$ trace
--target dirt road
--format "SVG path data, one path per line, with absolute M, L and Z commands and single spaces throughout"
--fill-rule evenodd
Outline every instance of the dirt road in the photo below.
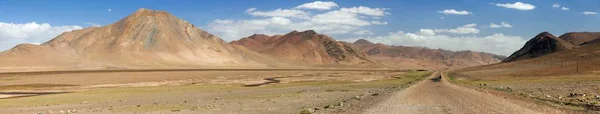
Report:
M 395 93 L 389 98 L 374 106 L 369 109 L 367 109 L 365 113 L 372 114 L 381 114 L 392 113 L 397 114 L 401 113 L 406 114 L 431 113 L 440 114 L 438 113 L 477 114 L 503 113 L 512 114 L 518 114 L 523 113 L 527 114 L 546 113 L 561 113 L 559 112 L 549 111 L 549 109 L 540 110 L 539 108 L 532 108 L 528 105 L 524 105 L 518 101 L 513 100 L 483 92 L 455 85 L 447 81 L 445 76 L 439 80 L 436 80 L 441 73 L 437 72 L 431 75 L 428 80 L 425 80 L 402 91 Z

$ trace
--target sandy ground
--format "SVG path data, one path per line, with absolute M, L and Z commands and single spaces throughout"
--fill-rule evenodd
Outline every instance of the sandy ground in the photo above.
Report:
M 440 80 L 435 80 L 440 73 L 434 73 L 429 80 L 422 81 L 417 84 L 406 89 L 393 94 L 387 99 L 364 112 L 368 114 L 407 114 L 430 113 L 436 113 L 483 114 L 497 113 L 514 114 L 530 114 L 559 113 L 565 113 L 558 110 L 546 109 L 549 107 L 539 106 L 534 106 L 530 103 L 525 103 L 499 96 L 474 90 L 449 83 L 445 77 Z
M 33 94 L 35 96 L 0 99 L 0 113 L 149 113 L 281 113 L 296 113 L 308 108 L 323 107 L 377 91 L 383 88 L 402 86 L 424 78 L 423 72 L 413 72 L 390 70 L 318 70 L 314 71 L 308 70 L 270 70 L 248 71 L 171 71 L 143 72 L 88 72 L 46 73 L 16 73 L 0 74 L 0 95 L 4 96 Z

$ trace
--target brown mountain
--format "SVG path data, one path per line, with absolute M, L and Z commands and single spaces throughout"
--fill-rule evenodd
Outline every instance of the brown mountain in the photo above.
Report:
M 496 55 L 487 53 L 470 51 L 461 51 L 455 52 L 446 50 L 438 49 L 430 49 L 422 47 L 396 46 L 390 46 L 379 43 L 375 44 L 363 39 L 360 39 L 352 43 L 357 47 L 363 52 L 373 59 L 382 63 L 388 63 L 385 65 L 389 66 L 401 68 L 424 68 L 428 69 L 451 68 L 456 68 L 474 66 L 496 63 L 503 59 L 501 56 Z
M 134 13 L 115 23 L 102 27 L 94 27 L 66 32 L 47 42 L 40 45 L 19 45 L 7 51 L 0 53 L 0 62 L 9 64 L 4 64 L 0 67 L 9 68 L 62 68 L 69 69 L 74 68 L 78 69 L 114 67 L 123 67 L 127 68 L 142 67 L 197 67 L 201 66 L 212 67 L 231 67 L 254 66 L 265 66 L 264 64 L 254 61 L 253 57 L 243 54 L 242 50 L 233 47 L 218 37 L 200 29 L 189 23 L 163 11 L 148 10 L 143 8 L 138 10 Z
M 239 40 L 230 42 L 233 44 L 240 45 L 256 52 L 291 62 L 313 65 L 353 65 L 362 64 L 367 65 L 376 63 L 368 59 L 365 54 L 357 50 L 348 43 L 339 42 L 328 36 L 321 34 L 319 34 L 312 30 L 309 30 L 301 32 L 295 31 L 283 35 L 267 36 L 258 34 L 243 38 Z
M 547 32 L 542 32 L 530 40 L 519 50 L 510 55 L 509 57 L 503 60 L 503 62 L 509 62 L 513 61 L 533 58 L 546 55 L 552 53 L 563 50 L 570 49 L 576 47 L 576 45 L 557 37 Z M 579 40 L 574 40 L 577 38 L 568 38 L 572 40 L 571 41 L 575 42 L 576 41 L 581 41 Z
M 559 37 L 559 38 L 576 45 L 581 45 L 587 42 L 589 42 L 593 40 L 599 39 L 600 37 L 600 32 L 568 32 L 570 33 L 566 33 L 560 36 Z
M 600 43 L 600 38 L 593 40 L 580 44 L 583 45 L 587 45 L 591 44 Z

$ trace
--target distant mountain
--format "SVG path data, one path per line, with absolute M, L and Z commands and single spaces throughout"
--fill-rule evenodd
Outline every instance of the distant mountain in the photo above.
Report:
M 594 41 L 592 40 L 600 39 L 600 32 L 568 32 L 570 33 L 566 33 L 560 36 L 559 37 L 559 38 L 576 45 L 582 45 L 587 42 Z
M 269 36 L 258 34 L 243 38 L 239 40 L 230 42 L 232 44 L 241 45 L 256 52 L 291 62 L 302 63 L 313 65 L 333 65 L 337 64 L 344 65 L 353 65 L 362 64 L 366 65 L 373 64 L 378 64 L 365 57 L 367 56 L 347 43 L 339 42 L 332 38 L 323 34 L 319 34 L 312 30 L 308 30 L 301 32 L 295 31 L 282 35 Z
M 600 43 L 600 38 L 593 40 L 580 44 L 583 45 L 587 45 L 591 44 Z
M 375 44 L 367 40 L 363 39 L 360 39 L 356 41 L 352 44 L 359 45 L 372 45 Z
M 364 39 L 360 39 L 352 43 L 357 47 L 363 52 L 367 54 L 370 57 L 382 63 L 388 63 L 385 65 L 401 68 L 426 68 L 430 69 L 447 68 L 456 68 L 474 66 L 490 64 L 500 62 L 503 57 L 501 56 L 488 53 L 481 52 L 467 51 L 459 51 L 457 52 L 440 49 L 430 49 L 422 47 L 396 46 L 390 46 L 379 43 L 376 44 Z
M 201 66 L 210 67 L 232 67 L 255 66 L 266 66 L 265 64 L 254 61 L 252 56 L 245 55 L 240 49 L 235 48 L 218 37 L 200 29 L 189 23 L 163 11 L 157 11 L 142 8 L 132 14 L 117 22 L 103 27 L 94 27 L 66 32 L 47 42 L 40 45 L 19 45 L 7 51 L 0 53 L 0 62 L 9 64 L 0 65 L 0 67 L 13 68 L 44 67 L 70 67 L 78 69 L 83 69 L 95 67 L 121 67 L 125 68 L 144 67 L 197 67 Z
M 563 40 L 562 38 L 558 38 L 551 34 L 547 32 L 542 32 L 530 40 L 519 50 L 510 55 L 509 57 L 503 60 L 503 62 L 509 62 L 513 61 L 533 58 L 546 55 L 552 53 L 563 50 L 575 48 L 577 46 L 576 45 L 569 42 L 569 41 L 577 43 L 584 41 L 583 38 L 572 37 L 574 36 L 578 36 L 577 34 L 565 35 L 563 35 L 564 39 L 568 39 L 570 41 Z

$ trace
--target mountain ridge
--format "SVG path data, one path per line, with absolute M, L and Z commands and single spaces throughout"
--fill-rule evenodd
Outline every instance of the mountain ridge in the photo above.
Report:
M 481 65 L 491 64 L 499 62 L 502 58 L 502 56 L 497 55 L 489 53 L 470 51 L 471 50 L 457 51 L 452 51 L 440 49 L 431 49 L 423 47 L 397 46 L 391 46 L 379 43 L 369 43 L 370 41 L 363 39 L 359 39 L 352 43 L 361 50 L 372 58 L 383 63 L 394 63 L 400 65 L 388 64 L 388 66 L 395 66 L 400 68 L 404 67 L 417 68 L 438 69 L 445 68 L 458 68 Z
M 533 58 L 546 55 L 552 53 L 563 50 L 571 49 L 577 47 L 576 45 L 557 37 L 548 32 L 542 32 L 537 35 L 528 41 L 526 43 L 522 48 L 516 51 L 508 57 L 502 61 L 505 62 L 509 62 L 513 61 Z
M 232 44 L 241 45 L 256 52 L 272 56 L 281 59 L 291 61 L 301 61 L 301 63 L 313 65 L 346 65 L 369 64 L 378 64 L 368 59 L 364 53 L 359 52 L 352 46 L 347 43 L 338 41 L 326 35 L 320 34 L 312 30 L 308 30 L 300 32 L 294 30 L 286 34 L 270 36 L 255 34 L 235 41 L 229 42 Z M 271 38 L 268 40 L 261 40 L 265 42 L 256 41 L 255 39 L 264 39 L 266 38 Z M 255 45 L 261 45 L 258 47 Z
M 130 68 L 145 67 L 174 67 L 172 68 L 184 67 L 265 67 L 270 65 L 254 61 L 252 57 L 243 54 L 249 53 L 232 46 L 223 40 L 216 36 L 198 28 L 191 24 L 167 12 L 152 10 L 142 8 L 114 23 L 101 27 L 93 27 L 65 32 L 50 40 L 39 45 L 28 45 L 16 46 L 0 54 L 0 58 L 10 58 L 5 62 L 27 62 L 26 58 L 37 53 L 28 53 L 22 50 L 39 51 L 36 56 L 42 56 L 47 59 L 43 61 L 38 61 L 42 66 L 49 67 L 91 68 L 116 67 Z M 37 64 L 22 64 L 24 65 L 13 64 L 5 67 L 29 67 Z M 52 65 L 57 62 L 65 64 Z M 23 60 L 17 59 L 23 56 Z M 71 58 L 69 59 L 58 59 L 60 58 Z

